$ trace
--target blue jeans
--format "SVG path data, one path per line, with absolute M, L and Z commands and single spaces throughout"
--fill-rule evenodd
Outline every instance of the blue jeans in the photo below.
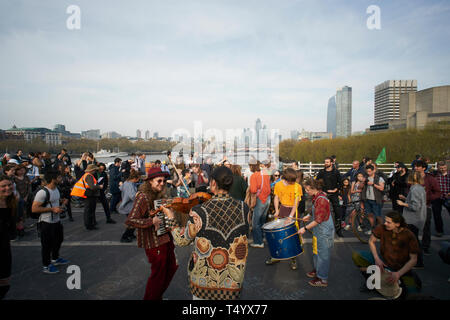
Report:
M 271 199 L 270 196 L 266 199 L 266 202 L 264 203 L 258 198 L 257 197 L 256 206 L 254 207 L 252 219 L 253 237 L 253 243 L 256 244 L 262 244 L 263 242 L 263 234 L 262 227 L 266 220 L 267 215 Z
M 372 213 L 375 217 L 379 217 L 382 218 L 382 205 L 377 203 L 375 200 L 370 200 L 366 199 L 364 202 L 365 209 L 364 207 L 364 209 L 367 214 Z
M 323 280 L 327 280 L 329 275 L 331 256 L 331 250 L 334 244 L 334 240 L 333 237 L 329 237 L 317 236 L 317 248 L 318 254 L 313 254 L 313 260 L 314 268 L 316 271 L 317 277 Z

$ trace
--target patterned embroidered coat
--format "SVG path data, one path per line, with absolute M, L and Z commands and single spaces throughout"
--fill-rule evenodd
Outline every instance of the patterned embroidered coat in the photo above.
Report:
M 172 231 L 173 238 L 178 246 L 187 246 L 194 241 L 194 250 L 191 255 L 188 265 L 188 275 L 192 294 L 202 299 L 219 300 L 227 300 L 239 298 L 243 283 L 244 275 L 248 253 L 248 239 L 249 225 L 247 220 L 248 206 L 242 201 L 235 200 L 228 195 L 216 195 L 206 202 L 193 208 L 190 213 L 190 218 L 185 227 L 175 227 Z

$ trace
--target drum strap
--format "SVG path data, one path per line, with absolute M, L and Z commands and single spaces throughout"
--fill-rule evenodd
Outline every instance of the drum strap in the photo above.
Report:
M 296 217 L 295 225 L 298 231 L 300 228 L 298 213 L 298 203 L 296 208 L 295 219 Z M 295 199 L 299 198 L 300 197 L 298 185 L 296 182 L 295 187 Z M 303 246 L 303 240 L 301 234 L 299 234 L 300 245 L 301 243 Z

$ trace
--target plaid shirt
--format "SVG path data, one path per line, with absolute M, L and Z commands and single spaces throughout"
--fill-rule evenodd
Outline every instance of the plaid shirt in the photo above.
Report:
M 149 203 L 149 201 L 144 193 L 138 192 L 135 199 L 132 209 L 125 223 L 127 225 L 131 227 L 136 228 L 137 232 L 137 243 L 139 248 L 143 248 L 148 249 L 157 247 L 169 242 L 171 239 L 170 232 L 158 237 L 153 223 L 153 217 L 149 217 L 149 212 L 153 207 L 153 203 Z
M 445 176 L 441 173 L 438 173 L 436 177 L 437 180 L 439 184 L 441 192 L 442 192 L 441 198 L 445 199 L 450 191 L 450 175 L 447 171 L 447 173 Z

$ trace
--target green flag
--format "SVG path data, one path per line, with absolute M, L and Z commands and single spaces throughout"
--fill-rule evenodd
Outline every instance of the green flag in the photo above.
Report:
M 386 151 L 384 146 L 382 150 L 380 153 L 377 158 L 375 162 L 377 164 L 381 164 L 386 162 Z

